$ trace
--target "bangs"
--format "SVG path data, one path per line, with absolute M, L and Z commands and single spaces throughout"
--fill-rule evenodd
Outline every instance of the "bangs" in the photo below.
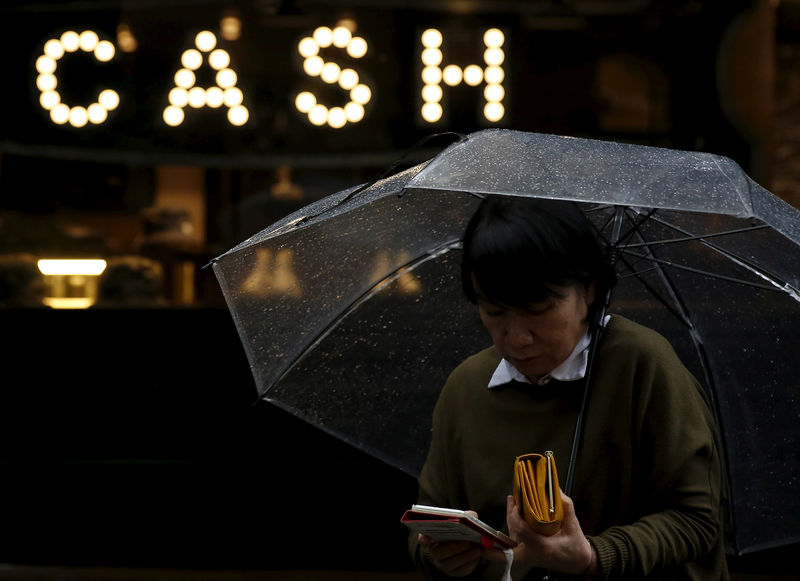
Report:
M 486 235 L 486 231 L 476 233 L 470 249 L 471 279 L 469 283 L 476 287 L 472 292 L 479 291 L 481 297 L 495 304 L 513 307 L 525 307 L 530 304 L 543 301 L 549 297 L 561 296 L 552 286 L 568 286 L 581 281 L 563 272 L 563 265 L 554 264 L 551 257 L 552 248 L 543 248 L 539 237 L 527 235 L 520 239 L 519 234 L 509 231 L 494 232 L 491 236 Z

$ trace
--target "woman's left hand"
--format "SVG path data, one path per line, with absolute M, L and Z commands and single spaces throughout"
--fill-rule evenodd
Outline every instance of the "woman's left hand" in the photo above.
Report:
M 507 521 L 510 537 L 518 542 L 514 550 L 514 563 L 547 569 L 557 572 L 573 575 L 584 574 L 593 562 L 593 549 L 584 535 L 575 513 L 573 501 L 560 490 L 563 507 L 563 519 L 560 531 L 550 537 L 534 532 L 524 520 L 512 496 L 507 497 Z M 486 551 L 485 557 L 494 560 L 506 560 L 502 551 Z

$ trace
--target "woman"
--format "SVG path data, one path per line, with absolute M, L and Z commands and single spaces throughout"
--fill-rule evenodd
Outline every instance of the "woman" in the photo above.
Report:
M 606 297 L 615 282 L 613 270 L 587 219 L 573 203 L 523 198 L 489 197 L 483 202 L 465 230 L 462 281 L 466 296 L 477 306 L 482 321 L 492 337 L 493 346 L 470 357 L 451 373 L 434 410 L 432 443 L 419 480 L 419 503 L 474 510 L 487 523 L 499 527 L 506 521 L 510 535 L 520 542 L 514 551 L 513 578 L 538 579 L 548 571 L 568 579 L 727 579 L 719 513 L 721 488 L 720 463 L 712 417 L 699 384 L 678 359 L 669 343 L 657 333 L 619 316 L 601 318 Z M 591 389 L 570 498 L 563 494 L 564 520 L 560 532 L 550 537 L 535 534 L 524 522 L 510 496 L 513 461 L 517 455 L 553 449 L 560 474 L 566 474 L 578 413 L 586 386 L 589 353 L 596 350 L 590 373 Z M 417 564 L 430 578 L 459 577 L 501 579 L 506 555 L 467 543 L 437 542 L 427 537 L 411 535 L 410 548 Z

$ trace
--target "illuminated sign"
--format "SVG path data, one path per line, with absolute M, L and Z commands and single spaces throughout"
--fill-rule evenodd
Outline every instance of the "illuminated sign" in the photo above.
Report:
M 505 57 L 502 47 L 505 41 L 505 34 L 497 28 L 486 29 L 483 38 L 485 46 L 484 56 L 485 68 L 473 63 L 464 67 L 452 64 L 442 67 L 443 55 L 441 48 L 444 39 L 442 33 L 437 29 L 431 28 L 424 31 L 421 36 L 423 50 L 421 54 L 422 69 L 421 75 L 424 85 L 422 89 L 423 104 L 420 112 L 424 122 L 435 123 L 441 119 L 443 112 L 442 101 L 443 97 L 442 82 L 450 86 L 456 86 L 462 83 L 475 87 L 485 81 L 484 96 L 486 102 L 483 112 L 485 119 L 491 122 L 498 122 L 503 118 L 505 111 L 502 103 L 505 96 L 503 82 L 505 75 L 502 67 Z
M 60 125 L 67 123 L 75 127 L 84 127 L 87 123 L 100 124 L 106 121 L 109 111 L 119 106 L 120 96 L 112 89 L 104 89 L 99 93 L 97 101 L 85 107 L 79 105 L 71 106 L 61 101 L 61 96 L 57 90 L 58 85 L 57 70 L 59 60 L 67 54 L 80 50 L 91 53 L 99 62 L 107 62 L 113 59 L 115 52 L 115 46 L 108 40 L 101 40 L 96 32 L 87 30 L 79 34 L 74 31 L 67 31 L 57 39 L 50 39 L 45 43 L 43 53 L 36 60 L 37 79 L 36 84 L 40 92 L 40 105 L 50 113 L 50 117 L 53 122 Z
M 368 53 L 369 47 L 365 39 L 354 35 L 350 28 L 340 25 L 333 28 L 321 26 L 298 42 L 297 50 L 303 61 L 303 70 L 308 77 L 319 79 L 322 83 L 339 88 L 349 99 L 343 106 L 335 106 L 322 102 L 319 95 L 309 89 L 298 93 L 294 97 L 295 108 L 314 126 L 326 126 L 336 129 L 361 122 L 365 116 L 365 108 L 372 100 L 373 90 L 357 71 L 331 59 L 327 53 L 323 58 L 322 51 L 341 50 L 353 59 L 361 59 Z M 483 118 L 490 123 L 500 122 L 505 114 L 504 101 L 506 94 L 504 86 L 505 34 L 498 28 L 488 28 L 483 35 L 483 64 L 460 65 L 445 62 L 443 33 L 434 27 L 423 31 L 420 39 L 422 44 L 420 73 L 422 81 L 420 117 L 426 124 L 441 121 L 444 112 L 445 94 L 441 84 L 454 87 L 462 83 L 474 87 L 483 86 Z M 180 59 L 181 67 L 175 73 L 162 116 L 165 124 L 170 127 L 180 127 L 190 109 L 227 107 L 227 120 L 234 126 L 244 126 L 250 117 L 243 92 L 237 85 L 238 77 L 231 63 L 231 56 L 226 50 L 217 47 L 217 37 L 206 29 L 195 36 L 194 47 L 184 51 Z M 48 112 L 53 123 L 81 128 L 89 124 L 99 125 L 107 121 L 108 113 L 119 106 L 121 97 L 114 89 L 102 89 L 95 102 L 86 107 L 64 103 L 57 89 L 59 81 L 56 74 L 59 60 L 79 50 L 92 53 L 97 61 L 110 62 L 117 52 L 114 45 L 91 30 L 81 32 L 67 31 L 59 37 L 46 40 L 43 52 L 36 61 L 36 85 L 40 92 L 40 106 Z M 198 85 L 196 71 L 206 65 L 215 71 L 214 86 L 204 87 Z
M 359 59 L 366 55 L 368 48 L 366 41 L 360 37 L 354 37 L 349 29 L 343 26 L 338 26 L 333 29 L 326 27 L 318 27 L 311 37 L 305 37 L 298 43 L 298 53 L 304 58 L 303 67 L 306 74 L 311 77 L 318 77 L 327 84 L 337 84 L 342 89 L 349 92 L 349 100 L 344 107 L 328 107 L 318 101 L 317 96 L 309 91 L 300 92 L 295 99 L 295 105 L 298 111 L 307 115 L 310 122 L 318 126 L 326 124 L 337 129 L 348 123 L 357 123 L 363 119 L 365 113 L 364 106 L 371 100 L 372 92 L 368 85 L 361 83 L 358 72 L 350 68 L 342 69 L 340 65 L 332 61 L 325 61 L 319 55 L 320 49 L 332 46 L 345 50 L 352 58 Z
M 184 109 L 187 105 L 197 109 L 204 107 L 218 108 L 224 104 L 228 109 L 227 116 L 230 123 L 236 126 L 244 125 L 249 118 L 249 110 L 242 104 L 244 99 L 242 91 L 236 86 L 237 75 L 233 69 L 229 67 L 231 59 L 229 53 L 222 49 L 215 49 L 217 42 L 216 36 L 211 31 L 202 31 L 195 36 L 195 49 L 188 49 L 181 56 L 182 68 L 177 71 L 174 76 L 175 87 L 169 93 L 169 105 L 164 109 L 163 118 L 166 124 L 173 127 L 180 125 L 185 119 Z M 194 72 L 203 65 L 204 54 L 208 54 L 208 63 L 216 72 L 215 79 L 216 85 L 205 89 L 196 85 L 196 76 Z

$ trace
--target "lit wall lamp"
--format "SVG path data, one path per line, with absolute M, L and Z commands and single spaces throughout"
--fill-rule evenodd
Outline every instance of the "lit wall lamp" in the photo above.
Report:
M 223 39 L 227 41 L 237 41 L 241 36 L 242 22 L 238 14 L 232 10 L 226 10 L 223 14 L 220 20 L 220 33 Z
M 122 22 L 118 26 L 116 31 L 117 35 L 117 44 L 122 52 L 129 53 L 135 52 L 138 47 L 138 42 L 133 33 L 130 27 L 127 23 Z
M 45 304 L 53 308 L 64 309 L 73 309 L 88 308 L 97 301 L 98 278 L 104 272 L 107 262 L 101 259 L 40 259 L 37 264 L 40 271 L 44 275 L 47 289 L 47 295 L 43 300 Z

